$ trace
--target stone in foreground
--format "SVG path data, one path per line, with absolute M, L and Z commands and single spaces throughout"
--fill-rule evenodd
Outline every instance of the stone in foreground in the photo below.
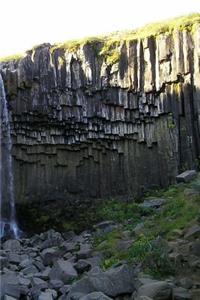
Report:
M 197 172 L 194 170 L 188 170 L 182 173 L 177 176 L 176 175 L 176 179 L 177 183 L 181 183 L 182 182 L 186 183 L 189 182 L 197 176 Z
M 74 283 L 71 289 L 69 294 L 68 299 L 74 299 L 74 297 L 78 298 L 78 299 L 88 294 L 95 292 L 101 292 L 107 296 L 111 297 L 115 297 L 122 294 L 131 294 L 135 290 L 134 283 L 134 276 L 132 268 L 126 265 L 124 265 L 119 267 L 111 269 L 105 272 L 103 272 L 99 269 L 92 272 L 87 276 Z
M 141 299 L 138 297 L 145 296 L 146 296 L 155 300 L 170 300 L 172 295 L 172 288 L 169 283 L 168 283 L 164 281 L 156 281 L 142 286 L 138 289 L 137 298 L 135 299 Z
M 58 261 L 54 263 L 53 267 L 49 274 L 50 279 L 56 279 L 60 280 L 64 283 L 66 284 L 70 282 L 74 279 L 78 277 L 77 271 L 75 269 L 71 263 L 63 260 L 64 259 L 59 259 Z
M 92 293 L 91 293 L 80 298 L 80 300 L 110 300 L 113 299 L 107 296 L 101 292 L 94 292 Z

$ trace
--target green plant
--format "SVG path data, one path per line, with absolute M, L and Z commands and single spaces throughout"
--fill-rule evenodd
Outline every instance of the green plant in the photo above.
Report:
M 161 239 L 153 239 L 153 237 L 149 237 L 144 235 L 140 235 L 138 238 L 132 245 L 129 249 L 128 254 L 128 258 L 130 262 L 137 263 L 141 263 L 143 266 L 146 272 L 151 274 L 156 277 L 164 277 L 167 275 L 171 275 L 175 272 L 174 271 L 173 267 L 169 259 L 167 246 L 165 242 Z

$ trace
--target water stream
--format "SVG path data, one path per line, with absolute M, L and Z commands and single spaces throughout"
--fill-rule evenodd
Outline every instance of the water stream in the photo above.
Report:
M 3 80 L 0 73 L 0 238 L 8 235 L 9 237 L 18 238 L 19 236 L 19 231 L 16 219 L 15 199 L 14 192 L 14 184 L 13 165 L 13 161 L 11 153 L 12 148 L 12 144 L 10 123 L 9 116 L 8 105 L 5 93 L 4 85 Z

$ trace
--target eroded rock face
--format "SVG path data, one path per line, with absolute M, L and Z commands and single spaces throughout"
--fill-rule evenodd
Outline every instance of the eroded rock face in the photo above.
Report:
M 44 44 L 28 52 L 26 56 L 17 62 L 1 63 L 0 68 L 4 80 L 12 118 L 13 155 L 14 159 L 16 200 L 18 202 L 76 199 L 104 197 L 118 195 L 137 195 L 155 186 L 166 186 L 174 181 L 179 171 L 186 168 L 191 169 L 195 167 L 195 160 L 199 154 L 200 102 L 200 27 L 197 26 L 192 34 L 186 30 L 181 32 L 175 31 L 171 36 L 162 35 L 141 40 L 120 43 L 118 47 L 119 59 L 116 64 L 109 64 L 101 54 L 101 43 L 87 43 L 73 52 L 62 49 L 52 49 L 49 44 Z

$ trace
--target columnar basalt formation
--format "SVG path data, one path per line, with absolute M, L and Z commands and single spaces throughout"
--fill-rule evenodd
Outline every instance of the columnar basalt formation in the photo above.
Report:
M 16 199 L 19 203 L 30 201 L 62 200 L 105 197 L 119 195 L 137 195 L 153 187 L 166 186 L 174 181 L 177 174 L 182 170 L 195 167 L 200 151 L 199 139 L 200 125 L 200 26 L 196 25 L 191 32 L 186 29 L 182 31 L 174 30 L 173 34 L 161 34 L 156 37 L 149 37 L 141 40 L 121 41 L 114 46 L 119 59 L 110 63 L 102 53 L 102 41 L 87 42 L 74 49 L 54 48 L 49 44 L 43 44 L 27 52 L 26 56 L 18 61 L 1 62 L 0 68 L 3 77 L 12 117 L 13 154 L 15 167 L 15 181 Z

